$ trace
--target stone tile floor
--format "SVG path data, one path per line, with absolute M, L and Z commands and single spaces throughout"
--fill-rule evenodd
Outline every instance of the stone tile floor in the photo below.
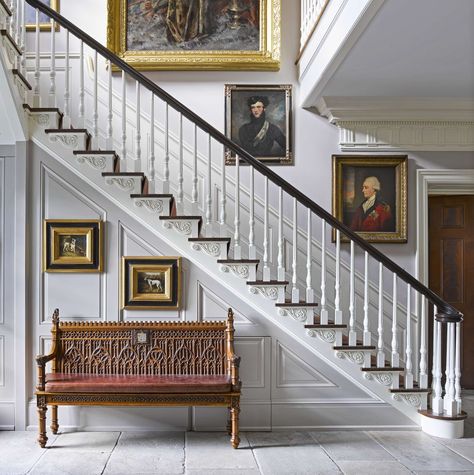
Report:
M 71 432 L 49 437 L 48 449 L 42 449 L 36 444 L 36 432 L 0 432 L 0 475 L 25 474 L 77 475 L 110 474 L 192 474 L 196 475 L 305 474 L 401 474 L 474 474 L 474 416 L 466 421 L 465 439 L 445 440 L 429 436 L 419 431 L 338 431 L 324 432 L 308 431 L 266 432 L 243 432 L 240 449 L 235 450 L 231 448 L 227 434 L 216 432 Z M 464 399 L 467 413 L 474 414 L 474 395 L 469 395 Z

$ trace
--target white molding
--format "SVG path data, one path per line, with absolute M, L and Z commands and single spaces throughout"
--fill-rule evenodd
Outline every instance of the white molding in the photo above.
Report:
M 5 337 L 4 335 L 0 335 L 0 387 L 5 387 L 5 365 L 6 361 L 5 348 Z
M 360 0 L 356 1 L 344 0 L 331 0 L 328 5 L 307 45 L 298 65 L 298 72 L 300 84 L 300 99 L 302 107 L 311 107 L 315 105 L 328 82 L 335 73 L 349 52 L 384 2 L 386 0 Z
M 5 179 L 6 181 L 5 170 L 5 157 L 0 157 L 0 182 L 1 186 L 0 191 L 0 325 L 5 324 L 5 277 L 5 265 L 6 249 L 5 244 L 6 240 L 5 231 L 5 190 L 6 186 Z
M 422 169 L 417 170 L 416 181 L 417 179 L 416 199 L 416 221 L 418 224 L 416 234 L 416 246 L 415 277 L 425 285 L 428 285 L 428 243 L 429 239 L 428 218 L 428 199 L 429 195 L 434 195 L 447 194 L 451 195 L 468 194 L 474 194 L 474 169 L 455 169 L 447 170 Z

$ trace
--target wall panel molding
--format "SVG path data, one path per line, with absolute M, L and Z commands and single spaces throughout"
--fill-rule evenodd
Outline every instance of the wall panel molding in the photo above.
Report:
M 5 244 L 6 240 L 5 223 L 5 191 L 6 187 L 5 164 L 5 157 L 0 156 L 0 325 L 4 325 L 5 321 L 5 267 L 6 251 Z
M 0 335 L 0 387 L 5 387 L 5 364 L 6 360 L 5 347 L 5 337 L 2 335 Z

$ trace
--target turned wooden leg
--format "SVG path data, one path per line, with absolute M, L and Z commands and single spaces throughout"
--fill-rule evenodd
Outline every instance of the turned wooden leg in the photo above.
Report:
M 232 422 L 230 409 L 229 407 L 229 412 L 227 421 L 227 425 L 226 427 L 228 435 L 231 435 L 232 433 Z
M 240 442 L 239 431 L 239 415 L 240 411 L 239 402 L 237 399 L 237 401 L 233 401 L 232 406 L 230 411 L 231 413 L 231 423 L 232 427 L 231 430 L 231 442 L 234 449 L 238 448 Z
M 53 433 L 53 434 L 57 434 L 58 432 L 59 427 L 58 422 L 58 406 L 51 406 L 52 414 L 52 421 L 51 426 L 50 426 Z
M 46 419 L 47 405 L 45 404 L 40 404 L 42 405 L 38 405 L 39 427 L 39 434 L 38 441 L 41 447 L 45 448 L 47 440 L 48 440 L 46 433 Z

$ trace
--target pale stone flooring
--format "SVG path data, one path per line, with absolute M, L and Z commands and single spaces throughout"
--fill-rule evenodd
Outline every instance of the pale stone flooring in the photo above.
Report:
M 341 431 L 321 432 L 307 431 L 243 432 L 240 449 L 235 450 L 231 448 L 227 434 L 215 432 L 79 432 L 65 433 L 50 437 L 47 449 L 41 449 L 36 442 L 37 433 L 33 432 L 0 432 L 0 475 L 24 474 L 79 475 L 121 474 L 125 475 L 146 474 L 240 475 L 261 474 L 369 474 L 451 474 L 455 473 L 474 474 L 474 416 L 467 419 L 465 439 L 445 440 L 429 436 L 419 431 Z M 474 396 L 465 398 L 465 410 L 474 415 Z

